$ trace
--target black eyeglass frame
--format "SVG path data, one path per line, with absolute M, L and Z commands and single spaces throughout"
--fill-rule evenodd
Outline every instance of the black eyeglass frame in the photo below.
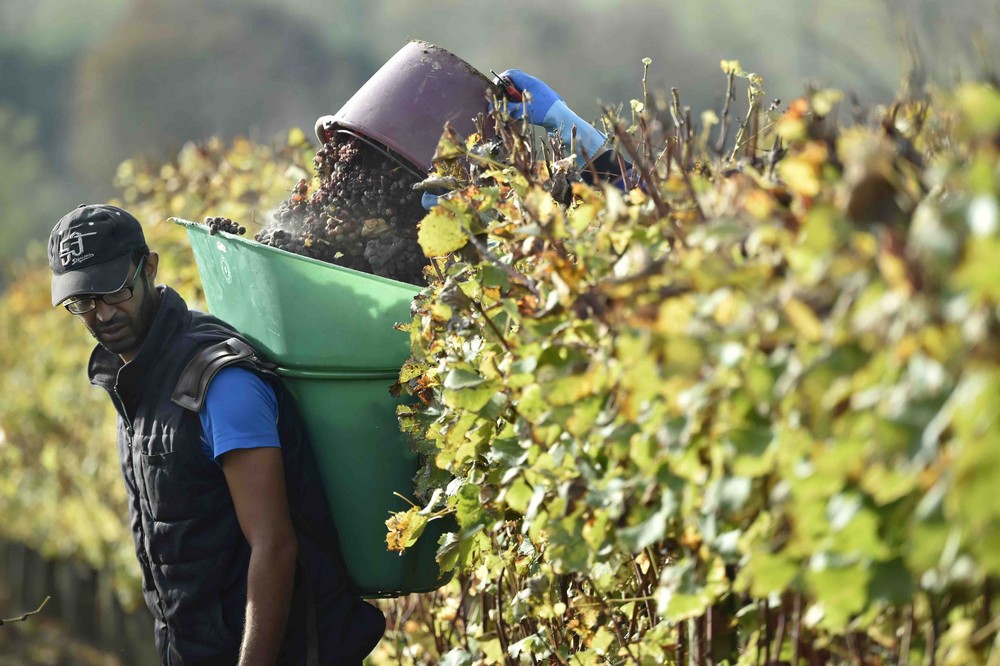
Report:
M 144 264 L 148 255 L 143 255 L 131 280 L 128 285 L 110 293 L 79 298 L 64 304 L 64 306 L 71 314 L 82 315 L 94 310 L 97 306 L 98 299 L 109 305 L 116 305 L 130 300 L 134 294 L 134 290 L 139 277 L 143 272 Z

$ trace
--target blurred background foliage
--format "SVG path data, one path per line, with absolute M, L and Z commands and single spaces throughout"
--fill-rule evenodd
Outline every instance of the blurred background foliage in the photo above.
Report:
M 288 127 L 310 127 L 317 116 L 335 111 L 409 37 L 423 38 L 448 48 L 482 70 L 522 67 L 550 82 L 585 118 L 598 115 L 598 101 L 620 103 L 636 96 L 642 57 L 653 58 L 650 89 L 680 88 L 692 109 L 719 107 L 724 93 L 716 74 L 720 58 L 736 58 L 768 74 L 771 95 L 789 100 L 808 82 L 844 90 L 865 102 L 890 98 L 904 73 L 918 89 L 927 80 L 953 80 L 996 68 L 986 45 L 1000 42 L 1000 9 L 994 0 L 970 0 L 947 4 L 938 0 L 778 0 L 769 3 L 719 2 L 534 2 L 515 0 L 502 4 L 452 0 L 306 0 L 227 2 L 216 0 L 39 0 L 0 4 L 0 198 L 4 205 L 0 266 L 6 267 L 30 239 L 43 239 L 59 215 L 79 202 L 103 200 L 113 195 L 112 176 L 120 161 L 135 156 L 166 158 L 188 140 L 243 135 L 265 141 Z M 1 270 L 0 287 L 9 279 L 9 270 Z

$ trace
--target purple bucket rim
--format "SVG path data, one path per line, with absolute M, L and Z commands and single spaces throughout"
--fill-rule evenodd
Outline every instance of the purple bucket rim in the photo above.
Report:
M 411 166 L 419 172 L 426 173 L 431 165 L 422 165 L 420 161 L 401 144 L 383 133 L 369 128 L 363 127 L 356 123 L 342 120 L 338 118 L 331 128 L 335 131 L 339 129 L 347 130 L 352 133 L 373 139 L 381 143 L 409 162 Z

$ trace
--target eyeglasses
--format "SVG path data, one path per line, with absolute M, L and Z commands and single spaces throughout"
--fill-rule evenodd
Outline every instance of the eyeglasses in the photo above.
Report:
M 98 295 L 80 298 L 69 302 L 65 304 L 65 308 L 71 313 L 75 315 L 81 315 L 94 310 L 97 306 L 98 299 L 109 305 L 114 305 L 122 303 L 131 299 L 138 279 L 142 273 L 146 255 L 140 259 L 136 270 L 131 280 L 128 285 L 114 292 Z

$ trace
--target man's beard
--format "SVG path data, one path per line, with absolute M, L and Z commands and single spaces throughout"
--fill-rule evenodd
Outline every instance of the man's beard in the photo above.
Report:
M 111 320 L 92 328 L 88 327 L 91 334 L 104 349 L 113 354 L 123 354 L 133 351 L 137 351 L 145 339 L 155 316 L 155 302 L 151 287 L 147 282 L 143 291 L 143 299 L 140 305 L 138 312 L 131 316 L 118 309 Z M 113 339 L 105 339 L 108 333 L 113 334 Z

